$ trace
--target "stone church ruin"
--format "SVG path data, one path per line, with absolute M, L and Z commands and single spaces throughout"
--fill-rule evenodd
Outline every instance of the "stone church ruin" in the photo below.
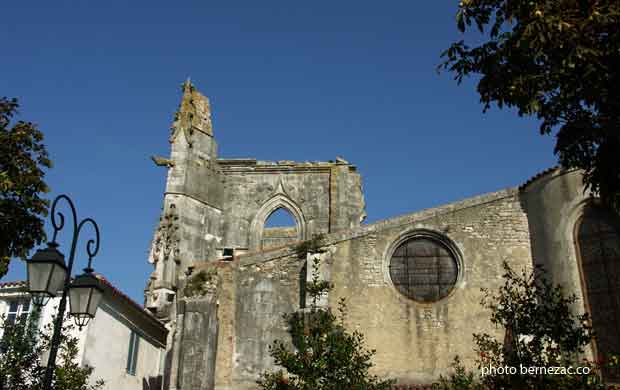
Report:
M 165 365 L 165 389 L 253 389 L 260 372 L 274 367 L 267 347 L 276 339 L 288 338 L 281 315 L 305 306 L 306 265 L 316 256 L 309 253 L 306 262 L 298 258 L 295 245 L 322 233 L 327 250 L 321 253 L 322 275 L 336 285 L 324 302 L 334 304 L 343 296 L 348 301 L 350 327 L 364 333 L 368 348 L 375 349 L 374 373 L 406 383 L 429 383 L 446 373 L 455 355 L 463 357 L 466 363 L 474 362 L 472 332 L 497 332 L 489 323 L 489 313 L 479 305 L 482 288 L 497 289 L 502 282 L 502 260 L 519 269 L 543 264 L 553 282 L 582 297 L 575 311 L 590 311 L 598 339 L 592 346 L 593 353 L 620 350 L 620 284 L 620 230 L 616 216 L 602 208 L 583 188 L 580 172 L 550 168 L 520 186 L 364 225 L 365 208 L 361 177 L 355 166 L 343 159 L 327 162 L 258 161 L 254 159 L 218 159 L 209 101 L 189 81 L 184 84 L 182 100 L 172 127 L 170 157 L 154 157 L 155 164 L 168 170 L 161 217 L 154 236 L 148 260 L 155 267 L 145 291 L 146 307 L 170 328 Z M 288 211 L 296 224 L 286 228 L 264 226 L 268 218 L 279 209 Z

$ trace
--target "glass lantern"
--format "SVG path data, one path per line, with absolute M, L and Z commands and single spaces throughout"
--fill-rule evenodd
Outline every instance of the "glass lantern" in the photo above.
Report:
M 69 287 L 70 311 L 70 315 L 73 316 L 76 324 L 80 329 L 88 323 L 90 319 L 94 317 L 103 295 L 102 282 L 91 273 L 85 273 L 76 277 Z
M 55 243 L 49 243 L 47 248 L 38 250 L 31 259 L 27 260 L 27 273 L 28 289 L 32 296 L 33 303 L 40 307 L 46 304 L 51 297 L 55 297 L 58 292 L 63 290 L 67 275 L 67 269 L 64 259 L 64 255 L 57 249 L 58 245 Z

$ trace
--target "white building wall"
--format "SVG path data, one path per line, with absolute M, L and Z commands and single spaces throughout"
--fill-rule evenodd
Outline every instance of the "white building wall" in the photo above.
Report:
M 4 297 L 0 297 L 0 317 L 1 317 L 5 316 L 8 310 L 8 303 L 5 299 L 4 301 Z M 0 336 L 2 331 L 0 328 Z
M 119 389 L 149 389 L 148 382 L 160 376 L 160 355 L 163 350 L 147 338 L 129 319 L 122 317 L 104 302 L 100 307 L 95 318 L 89 326 L 85 342 L 84 353 L 82 364 L 94 367 L 92 378 L 102 378 L 106 383 L 104 389 L 114 390 Z M 137 332 L 140 338 L 135 376 L 126 372 L 130 337 L 132 329 Z
M 3 297 L 0 297 L 0 321 L 2 321 L 5 317 L 9 307 L 8 305 L 8 301 L 4 300 Z M 3 334 L 3 330 L 1 327 L 0 329 L 0 336 L 1 338 Z
M 78 339 L 79 350 L 77 360 L 83 366 L 88 365 L 94 368 L 91 378 L 93 383 L 99 379 L 103 379 L 105 383 L 103 390 L 143 390 L 160 389 L 153 386 L 161 376 L 161 361 L 166 347 L 159 344 L 141 330 L 136 321 L 119 313 L 108 300 L 104 299 L 101 304 L 94 319 L 80 331 L 76 325 L 70 334 Z M 137 332 L 140 338 L 135 376 L 126 372 L 129 347 L 129 342 L 132 329 Z M 28 293 L 11 289 L 4 291 L 0 290 L 0 316 L 7 314 L 10 300 L 30 298 Z M 60 296 L 52 299 L 42 308 L 39 323 L 41 329 L 51 324 L 60 302 Z M 68 314 L 69 304 L 65 316 L 65 324 L 72 323 L 73 319 Z M 49 356 L 47 352 L 42 357 L 42 361 L 45 365 Z

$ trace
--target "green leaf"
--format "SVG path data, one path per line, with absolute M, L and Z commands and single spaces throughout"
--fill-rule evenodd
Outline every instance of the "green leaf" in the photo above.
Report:
M 17 99 L 9 99 L 4 97 L 0 99 L 0 257 L 2 261 L 2 269 L 0 269 L 0 279 L 9 263 L 6 259 L 25 256 L 30 249 L 39 244 L 45 239 L 44 223 L 43 218 L 47 215 L 48 202 L 39 196 L 48 190 L 44 180 L 45 168 L 51 166 L 43 141 L 43 135 L 32 122 L 19 121 L 13 124 L 13 119 L 19 107 Z
M 459 5 L 456 15 L 456 25 L 461 32 L 474 21 L 481 33 L 473 47 L 460 43 L 455 43 L 442 53 L 442 69 L 449 69 L 459 85 L 465 76 L 478 76 L 477 90 L 485 111 L 495 102 L 499 108 L 515 107 L 519 115 L 533 115 L 541 122 L 539 127 L 544 134 L 555 132 L 562 135 L 557 141 L 555 151 L 563 167 L 581 169 L 584 173 L 584 185 L 608 205 L 620 212 L 620 165 L 617 160 L 618 153 L 604 152 L 605 150 L 620 149 L 616 135 L 620 132 L 620 96 L 616 86 L 620 83 L 618 68 L 620 50 L 617 44 L 620 40 L 620 1 L 600 0 L 583 9 L 582 2 L 566 2 L 483 0 L 476 0 Z M 490 34 L 483 33 L 486 27 L 490 27 Z M 517 85 L 515 90 L 506 87 Z
M 465 31 L 465 27 L 463 10 L 461 9 L 459 9 L 456 14 L 457 28 L 458 26 L 459 31 L 463 32 Z

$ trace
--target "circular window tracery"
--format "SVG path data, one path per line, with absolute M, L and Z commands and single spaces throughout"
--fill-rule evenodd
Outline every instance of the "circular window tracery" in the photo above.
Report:
M 400 293 L 413 300 L 426 303 L 438 301 L 449 294 L 457 282 L 459 267 L 454 251 L 438 239 L 422 235 L 423 236 L 414 236 L 404 241 L 397 246 L 390 259 L 389 266 L 389 274 L 393 284 Z

